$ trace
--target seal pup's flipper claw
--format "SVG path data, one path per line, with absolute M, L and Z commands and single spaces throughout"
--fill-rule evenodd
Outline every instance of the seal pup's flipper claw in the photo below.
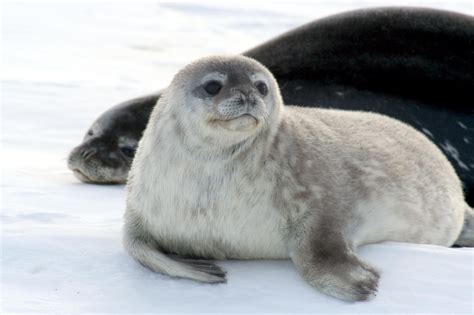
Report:
M 187 264 L 185 265 L 191 266 L 196 269 L 214 275 L 225 278 L 227 272 L 224 270 L 219 266 L 212 261 L 208 260 L 200 259 L 184 258 L 179 256 L 173 255 L 169 256 L 174 260 L 180 263 Z
M 171 258 L 176 261 L 190 265 L 198 269 L 200 269 L 216 275 L 222 274 L 224 277 L 227 272 L 228 271 L 223 270 L 221 267 L 214 263 L 214 261 L 201 259 L 190 259 L 177 256 L 172 256 Z

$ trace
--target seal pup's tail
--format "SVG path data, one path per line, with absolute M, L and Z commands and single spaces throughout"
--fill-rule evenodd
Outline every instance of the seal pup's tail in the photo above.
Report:
M 207 260 L 191 259 L 169 256 L 159 251 L 153 246 L 147 242 L 138 238 L 131 237 L 131 235 L 125 232 L 124 242 L 124 246 L 129 254 L 143 265 L 156 272 L 168 275 L 172 277 L 185 278 L 208 283 L 226 283 L 225 275 L 227 273 L 217 265 Z
M 456 239 L 455 245 L 463 247 L 474 247 L 474 211 L 471 207 L 466 204 L 466 209 L 465 214 L 464 225 L 460 235 L 457 240 Z

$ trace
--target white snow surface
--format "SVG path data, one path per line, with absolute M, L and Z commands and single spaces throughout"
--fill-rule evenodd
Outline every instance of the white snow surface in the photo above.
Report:
M 89 185 L 78 182 L 65 165 L 68 151 L 80 142 L 85 131 L 99 114 L 116 103 L 165 87 L 177 70 L 197 57 L 218 53 L 239 53 L 284 31 L 314 19 L 351 9 L 384 5 L 412 5 L 447 9 L 473 14 L 473 1 L 279 1 L 229 1 L 213 2 L 207 0 L 198 2 L 118 1 L 16 1 L 2 2 L 2 123 L 1 254 L 1 314 L 26 312 L 47 314 L 78 313 L 272 313 L 456 313 L 473 314 L 474 250 L 467 248 L 447 248 L 425 245 L 390 243 L 367 246 L 360 249 L 362 256 L 383 272 L 378 296 L 369 302 L 349 303 L 336 300 L 319 293 L 302 280 L 290 261 L 242 261 L 219 262 L 228 272 L 228 284 L 210 285 L 174 279 L 149 271 L 128 257 L 121 245 L 121 231 L 125 194 L 124 186 Z

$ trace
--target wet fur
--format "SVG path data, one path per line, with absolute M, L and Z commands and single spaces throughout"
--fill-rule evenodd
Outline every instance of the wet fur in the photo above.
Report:
M 225 273 L 212 262 L 177 257 L 200 257 L 210 259 L 292 259 L 298 271 L 312 286 L 329 295 L 349 301 L 370 299 L 377 291 L 379 272 L 357 256 L 356 249 L 360 245 L 385 241 L 396 241 L 451 246 L 459 236 L 468 207 L 465 203 L 460 181 L 447 159 L 431 141 L 411 127 L 382 115 L 363 112 L 284 107 L 278 87 L 270 72 L 254 61 L 244 57 L 214 57 L 197 61 L 179 72 L 156 106 L 140 144 L 130 172 L 124 231 L 124 245 L 129 254 L 150 269 L 172 276 L 207 282 L 225 282 Z M 223 72 L 235 72 L 241 80 L 255 72 L 263 73 L 269 82 L 270 94 L 263 99 L 265 103 L 259 117 L 259 124 L 250 133 L 246 130 L 233 132 L 221 130 L 213 133 L 200 119 L 215 110 L 199 96 L 188 91 L 190 86 L 208 73 L 219 69 Z M 231 91 L 216 106 L 233 96 Z M 164 253 L 173 253 L 179 256 L 170 256 Z

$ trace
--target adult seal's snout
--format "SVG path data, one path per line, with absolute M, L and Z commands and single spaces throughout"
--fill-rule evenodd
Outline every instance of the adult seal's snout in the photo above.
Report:
M 68 168 L 73 171 L 74 176 L 85 183 L 118 184 L 123 183 L 123 178 L 127 176 L 131 158 L 126 156 L 120 149 L 113 150 L 110 146 L 116 146 L 112 143 L 101 143 L 101 138 L 89 139 L 89 140 L 72 150 L 68 158 Z

